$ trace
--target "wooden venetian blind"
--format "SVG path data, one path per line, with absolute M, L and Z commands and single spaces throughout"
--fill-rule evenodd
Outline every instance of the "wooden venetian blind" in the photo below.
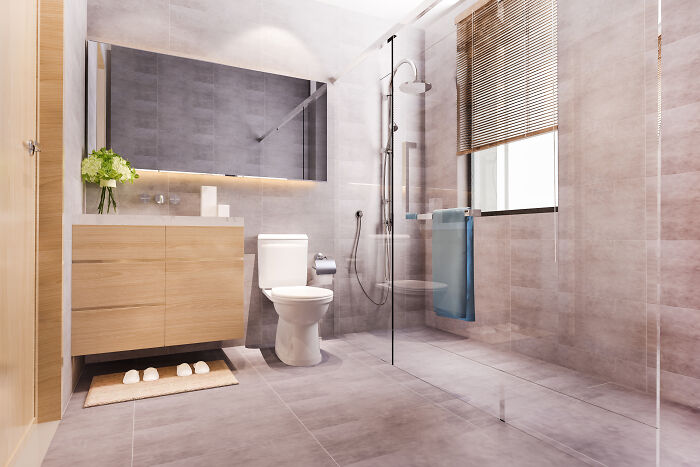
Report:
M 556 0 L 488 0 L 486 4 L 470 13 L 461 15 L 457 19 L 457 154 L 462 155 L 538 134 L 555 130 L 558 124 L 557 109 L 557 71 Z

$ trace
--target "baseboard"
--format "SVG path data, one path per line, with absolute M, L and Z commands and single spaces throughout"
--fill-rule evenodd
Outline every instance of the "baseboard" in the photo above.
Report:
M 37 423 L 33 422 L 29 427 L 19 446 L 16 449 L 9 461 L 6 467 L 40 467 L 58 427 L 60 421 L 51 421 L 53 422 Z
M 19 454 L 22 450 L 25 443 L 34 429 L 36 425 L 36 418 L 33 418 L 31 422 L 27 427 L 24 433 L 20 439 L 14 450 L 11 452 L 6 464 L 5 465 L 6 467 L 10 466 L 14 466 L 17 458 Z

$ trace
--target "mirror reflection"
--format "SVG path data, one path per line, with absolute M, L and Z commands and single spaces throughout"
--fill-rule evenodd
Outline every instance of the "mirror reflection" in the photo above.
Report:
M 97 42 L 88 42 L 88 149 L 107 147 L 124 156 L 137 169 L 312 180 L 326 180 L 327 136 L 327 104 L 325 83 Z

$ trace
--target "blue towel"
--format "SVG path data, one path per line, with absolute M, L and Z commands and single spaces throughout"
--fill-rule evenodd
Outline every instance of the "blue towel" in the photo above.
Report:
M 437 210 L 433 213 L 432 252 L 432 272 L 434 282 L 447 284 L 446 288 L 435 287 L 433 301 L 434 310 L 437 315 L 469 321 L 475 321 L 474 290 L 473 218 L 464 216 L 465 208 Z

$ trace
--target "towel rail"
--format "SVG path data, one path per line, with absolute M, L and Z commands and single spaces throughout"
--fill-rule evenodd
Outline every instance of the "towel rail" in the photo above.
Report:
M 406 219 L 410 220 L 427 221 L 431 221 L 434 213 L 406 213 Z M 465 217 L 481 217 L 481 210 L 477 209 L 465 209 Z

